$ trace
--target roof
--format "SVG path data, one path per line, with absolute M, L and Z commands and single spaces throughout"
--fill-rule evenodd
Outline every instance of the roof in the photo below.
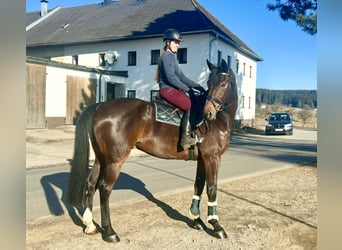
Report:
M 32 23 L 36 21 L 41 17 L 40 15 L 40 11 L 34 11 L 36 12 L 32 12 L 26 13 L 26 26 L 27 26 Z
M 91 68 L 86 66 L 76 65 L 61 62 L 53 61 L 48 59 L 26 56 L 26 62 L 29 63 L 38 64 L 55 67 L 73 70 L 94 73 L 109 75 L 112 75 L 122 77 L 128 77 L 128 71 L 118 71 L 106 70 L 95 68 Z
M 117 0 L 105 5 L 103 4 L 94 4 L 65 8 L 60 8 L 47 18 L 38 23 L 26 32 L 26 41 L 27 47 L 48 46 L 55 46 L 88 43 L 102 42 L 120 40 L 149 38 L 154 37 L 161 37 L 164 31 L 168 28 L 172 27 L 177 29 L 182 34 L 206 33 L 210 32 L 229 43 L 237 49 L 258 61 L 263 59 L 258 55 L 195 0 Z M 33 17 L 36 12 L 26 14 L 28 24 Z

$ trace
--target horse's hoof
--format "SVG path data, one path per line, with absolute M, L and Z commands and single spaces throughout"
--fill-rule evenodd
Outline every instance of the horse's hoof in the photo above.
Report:
M 98 233 L 98 231 L 95 227 L 95 229 L 91 231 L 85 230 L 84 231 L 85 234 L 88 235 L 94 235 Z
M 93 225 L 90 225 L 84 228 L 84 233 L 87 235 L 93 235 L 97 233 L 98 233 L 98 231 L 95 225 L 91 224 Z
M 219 239 L 227 239 L 227 235 L 225 231 L 224 230 L 221 230 L 214 232 L 214 236 Z
M 108 242 L 109 243 L 116 243 L 120 241 L 120 237 L 119 239 L 118 235 L 114 234 L 115 235 L 111 235 L 105 238 L 104 237 L 104 241 Z
M 202 223 L 203 223 L 199 217 L 197 220 L 196 218 L 193 222 L 193 228 L 197 230 L 203 230 L 203 228 Z

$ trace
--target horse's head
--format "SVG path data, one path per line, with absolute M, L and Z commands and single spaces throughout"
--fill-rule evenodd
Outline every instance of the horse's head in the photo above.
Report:
M 226 100 L 227 96 L 230 86 L 232 86 L 230 81 L 236 79 L 231 78 L 232 71 L 228 69 L 227 63 L 222 59 L 220 65 L 215 65 L 211 63 L 207 60 L 207 64 L 211 72 L 207 83 L 208 87 L 208 93 L 206 102 L 203 110 L 204 114 L 204 118 L 209 121 L 217 119 L 216 118 L 217 113 L 223 109 L 227 105 Z

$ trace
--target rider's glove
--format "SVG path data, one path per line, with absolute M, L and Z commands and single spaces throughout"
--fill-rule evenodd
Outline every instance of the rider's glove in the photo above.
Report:
M 194 89 L 198 90 L 200 93 L 205 93 L 206 91 L 203 87 L 199 85 L 199 86 L 194 87 Z

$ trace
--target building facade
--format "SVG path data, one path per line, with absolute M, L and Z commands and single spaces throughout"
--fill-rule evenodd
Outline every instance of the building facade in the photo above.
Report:
M 172 27 L 178 29 L 182 36 L 181 48 L 178 53 L 178 58 L 182 69 L 186 75 L 206 88 L 206 83 L 209 73 L 206 63 L 206 58 L 213 63 L 217 63 L 224 59 L 236 74 L 238 88 L 239 102 L 238 110 L 235 119 L 247 122 L 255 119 L 255 97 L 257 74 L 257 62 L 263 60 L 257 54 L 206 11 L 196 0 L 178 0 L 168 1 L 152 0 L 148 1 L 126 0 L 106 1 L 101 5 L 91 5 L 69 8 L 58 7 L 50 11 L 50 16 L 37 18 L 43 20 L 30 27 L 27 31 L 27 54 L 31 56 L 50 59 L 50 60 L 113 71 L 128 71 L 128 77 L 125 82 L 114 82 L 110 79 L 106 78 L 101 79 L 97 101 L 101 102 L 110 99 L 121 97 L 133 97 L 151 101 L 158 92 L 158 85 L 155 80 L 155 75 L 160 51 L 163 47 L 162 36 L 164 29 Z M 143 18 L 142 25 L 131 18 L 138 13 Z M 173 20 L 193 20 L 185 24 Z M 105 19 L 105 15 L 115 16 L 117 11 L 117 16 Z M 91 15 L 87 12 L 83 14 L 85 10 L 95 12 Z M 27 13 L 28 17 L 34 15 L 39 13 Z M 78 18 L 83 18 L 87 20 L 82 23 Z M 100 15 L 103 19 L 95 19 Z M 118 14 L 125 11 L 126 15 Z M 46 0 L 41 4 L 47 4 Z M 106 26 L 109 22 L 112 26 Z M 158 10 L 163 9 L 164 13 Z

